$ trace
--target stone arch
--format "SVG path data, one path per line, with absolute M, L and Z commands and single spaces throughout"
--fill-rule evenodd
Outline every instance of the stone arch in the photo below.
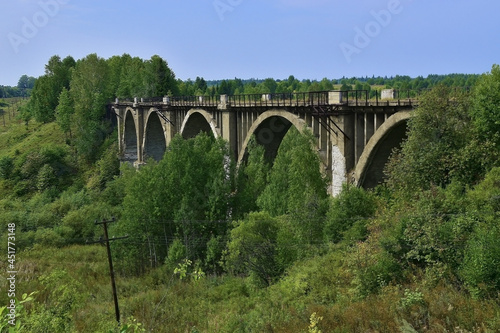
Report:
M 411 115 L 411 111 L 400 111 L 388 118 L 380 127 L 370 139 L 363 151 L 357 164 L 354 173 L 354 180 L 357 186 L 361 186 L 367 188 L 372 188 L 379 184 L 384 179 L 383 170 L 394 148 L 398 148 L 407 136 L 407 123 Z
M 123 140 L 124 144 L 123 149 L 123 160 L 133 162 L 137 161 L 139 156 L 138 147 L 137 125 L 136 120 L 133 109 L 127 108 L 125 111 L 124 123 Z
M 296 127 L 301 132 L 308 127 L 304 120 L 289 112 L 282 110 L 270 110 L 261 114 L 252 124 L 238 154 L 238 166 L 247 159 L 247 149 L 249 142 L 254 134 L 258 143 L 264 146 L 266 153 L 266 158 L 272 160 L 275 158 L 280 144 L 286 134 L 292 125 Z
M 212 115 L 206 111 L 201 109 L 193 109 L 188 112 L 184 118 L 181 128 L 180 132 L 183 138 L 192 138 L 201 132 L 212 133 L 215 138 L 217 138 L 221 136 L 220 130 L 217 126 L 216 122 Z
M 144 140 L 144 160 L 147 160 L 148 158 L 152 158 L 157 161 L 161 160 L 166 150 L 166 143 L 165 130 L 162 122 L 155 109 L 151 109 L 146 120 Z

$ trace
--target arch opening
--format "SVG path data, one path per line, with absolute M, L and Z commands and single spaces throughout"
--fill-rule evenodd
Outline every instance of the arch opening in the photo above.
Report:
M 358 186 L 368 189 L 373 188 L 382 183 L 387 179 L 384 173 L 385 167 L 389 160 L 393 151 L 396 149 L 400 149 L 403 142 L 407 139 L 408 121 L 409 117 L 404 116 L 396 121 L 388 128 L 384 130 L 382 135 L 372 143 L 373 148 L 368 146 L 364 149 L 368 151 L 362 154 L 368 156 L 364 159 L 361 157 L 359 164 L 356 168 L 356 173 L 358 177 L 356 177 Z
M 193 112 L 189 117 L 186 122 L 183 126 L 181 134 L 182 134 L 182 137 L 186 139 L 193 138 L 200 133 L 204 132 L 209 134 L 215 136 L 212 128 L 207 120 L 205 116 L 198 112 Z
M 160 118 L 154 111 L 149 117 L 147 123 L 145 135 L 144 152 L 144 160 L 147 160 L 148 158 L 152 158 L 157 161 L 161 160 L 166 150 L 166 141 L 163 127 Z
M 285 118 L 280 116 L 272 116 L 262 121 L 252 134 L 258 144 L 264 147 L 264 156 L 266 161 L 272 164 L 277 156 L 278 150 L 284 137 L 292 126 L 292 122 Z M 246 165 L 248 158 L 248 151 L 246 146 L 241 162 Z
M 125 118 L 124 139 L 123 160 L 126 161 L 134 162 L 138 160 L 138 152 L 137 135 L 136 126 L 132 112 L 128 111 Z

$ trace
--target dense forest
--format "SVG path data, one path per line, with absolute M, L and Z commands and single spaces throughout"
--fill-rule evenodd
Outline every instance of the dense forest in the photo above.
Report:
M 339 80 L 300 81 L 291 76 L 285 80 L 178 80 L 166 61 L 157 55 L 146 61 L 126 55 L 104 59 L 92 54 L 82 59 L 51 57 L 45 68 L 45 74 L 34 81 L 28 98 L 4 98 L 0 136 L 0 220 L 4 258 L 0 263 L 1 275 L 15 267 L 16 326 L 11 326 L 8 307 L 0 307 L 0 329 L 18 332 L 430 332 L 495 332 L 500 330 L 500 215 L 500 66 L 494 65 L 488 74 L 381 78 L 343 78 Z M 289 129 L 274 161 L 267 160 L 262 147 L 251 141 L 246 164 L 237 168 L 225 141 L 203 133 L 190 140 L 175 137 L 161 161 L 152 160 L 138 170 L 118 160 L 117 133 L 107 114 L 107 103 L 115 97 L 293 92 L 339 89 L 376 90 L 386 88 L 423 90 L 418 107 L 409 123 L 407 140 L 392 155 L 385 169 L 387 182 L 369 191 L 346 183 L 339 196 L 330 197 L 311 133 Z M 98 243 L 104 233 L 95 221 L 116 219 L 109 224 L 112 250 L 122 321 L 116 324 L 105 247 Z M 15 234 L 15 261 L 7 261 L 8 234 Z M 0 304 L 10 304 L 12 297 L 2 291 Z

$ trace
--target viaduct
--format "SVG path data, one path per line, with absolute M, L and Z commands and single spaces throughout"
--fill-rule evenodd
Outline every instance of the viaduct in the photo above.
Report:
M 317 139 L 316 148 L 322 163 L 323 172 L 331 181 L 329 191 L 332 195 L 338 194 L 344 182 L 348 181 L 367 188 L 374 187 L 383 180 L 383 169 L 393 149 L 399 146 L 406 136 L 407 122 L 418 102 L 412 98 L 400 99 L 391 92 L 385 96 L 370 98 L 368 91 L 322 91 L 318 92 L 298 93 L 245 95 L 206 97 L 202 96 L 154 98 L 150 99 L 116 100 L 110 106 L 117 116 L 120 154 L 122 162 L 130 162 L 137 166 L 143 164 L 149 157 L 160 161 L 175 134 L 179 134 L 186 138 L 191 138 L 203 131 L 226 140 L 239 164 L 246 159 L 246 149 L 251 137 L 255 136 L 257 142 L 265 147 L 267 157 L 273 159 L 285 134 L 293 126 L 300 130 L 309 129 Z

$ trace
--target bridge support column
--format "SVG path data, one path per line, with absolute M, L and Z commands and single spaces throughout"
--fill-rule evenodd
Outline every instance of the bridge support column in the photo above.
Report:
M 133 116 L 137 118 L 137 151 L 137 162 L 135 162 L 139 165 L 144 163 L 144 155 L 143 146 L 145 130 L 144 128 L 145 124 L 144 117 L 147 113 L 146 111 L 141 109 L 140 112 L 135 112 L 137 113 Z
M 375 132 L 375 115 L 372 113 L 365 113 L 365 121 L 364 119 L 365 127 L 364 141 L 363 150 L 366 145 Z
M 381 113 L 375 113 L 375 131 L 379 129 L 381 125 L 385 122 L 386 119 L 385 114 Z
M 355 128 L 354 147 L 355 159 L 355 163 L 356 165 L 361 155 L 365 145 L 365 119 L 364 114 L 358 113 L 356 113 L 354 117 L 355 117 Z
M 235 155 L 234 156 L 235 160 L 238 160 L 238 149 L 239 151 L 238 142 L 238 131 L 241 127 L 237 122 L 237 118 L 235 113 L 229 110 L 222 111 L 222 135 L 223 139 L 229 142 L 231 152 Z
M 165 117 L 171 121 L 172 123 L 165 122 L 165 136 L 166 146 L 168 147 L 177 132 L 175 126 L 172 124 L 175 124 L 176 119 L 174 119 L 175 115 L 175 112 L 172 112 L 169 111 L 165 112 Z

